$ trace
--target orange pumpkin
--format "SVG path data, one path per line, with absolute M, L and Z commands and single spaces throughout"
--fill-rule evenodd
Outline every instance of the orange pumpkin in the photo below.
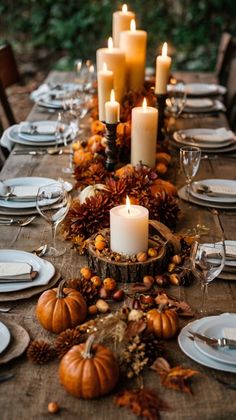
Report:
M 62 281 L 57 289 L 50 289 L 42 293 L 38 301 L 36 308 L 36 315 L 41 325 L 46 329 L 54 333 L 60 333 L 68 328 L 72 328 L 84 322 L 87 314 L 87 305 L 82 295 L 74 289 L 68 288 L 64 288 L 65 281 Z
M 65 355 L 60 362 L 59 373 L 60 381 L 68 392 L 77 397 L 85 399 L 90 399 L 102 396 L 110 392 L 115 386 L 118 380 L 119 374 L 119 367 L 113 352 L 109 349 L 99 344 L 93 344 L 94 339 L 94 335 L 90 335 L 87 342 L 72 347 Z
M 160 179 L 156 179 L 150 187 L 151 192 L 154 197 L 159 193 L 163 193 L 167 194 L 171 196 L 177 196 L 177 190 L 176 188 L 171 182 Z
M 147 322 L 148 330 L 153 333 L 159 338 L 169 339 L 173 337 L 176 333 L 178 329 L 178 315 L 173 310 L 165 309 L 165 305 L 160 305 L 159 309 L 153 309 L 147 312 Z

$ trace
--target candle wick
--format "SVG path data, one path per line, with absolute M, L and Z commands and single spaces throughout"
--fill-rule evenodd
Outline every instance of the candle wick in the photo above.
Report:
M 130 214 L 130 209 L 128 209 L 128 214 Z

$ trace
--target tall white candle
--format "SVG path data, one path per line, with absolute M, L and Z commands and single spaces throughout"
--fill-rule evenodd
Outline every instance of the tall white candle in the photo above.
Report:
M 107 66 L 105 62 L 103 65 L 103 69 L 98 71 L 98 102 L 99 120 L 101 121 L 105 121 L 105 103 L 110 100 L 110 95 L 111 91 L 113 88 L 113 83 L 114 75 L 112 71 L 107 69 Z
M 119 121 L 120 113 L 120 106 L 119 102 L 115 101 L 115 97 L 114 90 L 111 90 L 110 97 L 110 101 L 107 101 L 105 104 L 105 122 L 111 124 L 115 124 Z
M 121 254 L 130 256 L 136 254 L 141 251 L 146 252 L 148 248 L 148 210 L 144 207 L 136 205 L 130 205 L 128 201 L 127 204 L 115 207 L 110 210 L 110 248 L 112 252 L 116 252 Z
M 125 71 L 126 67 L 125 60 L 125 54 L 121 50 L 117 48 L 113 48 L 113 43 L 112 38 L 109 38 L 108 43 L 108 48 L 102 48 L 97 50 L 97 71 L 102 70 L 104 61 L 109 69 L 109 70 L 113 71 L 114 75 L 114 87 L 116 99 L 120 102 L 124 93 L 125 83 Z
M 156 63 L 156 76 L 155 93 L 158 94 L 165 94 L 167 90 L 167 85 L 169 77 L 170 70 L 171 64 L 171 59 L 167 54 L 167 44 L 166 41 L 163 45 L 162 51 L 162 55 L 161 56 L 157 56 Z
M 119 47 L 120 35 L 121 32 L 130 29 L 130 23 L 132 19 L 135 19 L 135 15 L 133 12 L 129 11 L 126 4 L 123 4 L 122 9 L 122 11 L 117 11 L 113 13 L 113 23 L 112 27 L 113 31 L 113 37 L 114 47 Z
M 157 131 L 158 117 L 158 113 L 157 109 L 147 106 L 146 100 L 144 97 L 143 106 L 141 107 L 136 107 L 132 109 L 131 141 L 131 164 L 135 166 L 142 160 L 142 163 L 151 167 L 155 166 L 156 147 Z
M 130 30 L 121 32 L 120 37 L 120 46 L 121 50 L 125 52 L 126 60 L 126 78 L 127 88 L 136 91 L 140 90 L 143 87 L 145 74 L 146 56 L 147 32 L 142 30 L 136 30 L 135 20 L 132 20 L 131 23 Z

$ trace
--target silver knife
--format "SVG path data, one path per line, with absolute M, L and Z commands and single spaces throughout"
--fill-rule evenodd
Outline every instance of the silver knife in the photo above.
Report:
M 236 349 L 236 340 L 233 340 L 225 338 L 218 338 L 220 339 L 214 338 L 210 338 L 206 336 L 190 330 L 188 331 L 194 338 L 198 338 L 200 340 L 213 347 L 227 347 Z

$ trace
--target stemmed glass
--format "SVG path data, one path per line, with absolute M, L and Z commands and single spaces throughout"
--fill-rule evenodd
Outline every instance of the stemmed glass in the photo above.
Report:
M 197 147 L 196 147 L 185 146 L 180 149 L 180 163 L 182 171 L 183 171 L 186 178 L 187 199 L 189 202 L 190 190 L 192 181 L 198 170 L 201 158 L 201 149 Z
M 166 100 L 166 109 L 167 113 L 170 117 L 168 124 L 168 131 L 170 131 L 170 127 L 175 126 L 176 119 L 178 119 L 183 111 L 186 102 L 187 96 L 187 95 L 184 82 L 176 82 L 174 79 L 174 82 L 168 85 L 167 88 L 167 92 L 168 96 Z
M 207 314 L 207 308 L 208 284 L 214 280 L 221 272 L 224 266 L 225 262 L 225 243 L 222 237 L 219 241 L 207 242 L 195 241 L 191 249 L 190 260 L 192 272 L 197 279 L 200 280 L 202 297 L 201 302 L 200 311 L 199 309 L 200 314 Z
M 52 234 L 52 238 L 51 245 L 48 247 L 46 255 L 50 257 L 57 257 L 63 255 L 67 249 L 65 247 L 57 248 L 56 243 L 56 229 L 59 224 L 65 217 L 69 209 L 70 205 L 70 197 L 64 187 L 62 183 L 58 182 L 54 183 L 40 187 L 36 198 L 36 207 L 39 213 L 51 226 Z
M 76 74 L 75 78 L 75 82 L 78 83 L 82 92 L 86 91 L 88 92 L 91 90 L 95 75 L 95 71 L 94 66 L 91 60 L 87 60 L 83 61 L 82 59 L 77 59 L 74 64 L 75 64 L 75 74 Z

